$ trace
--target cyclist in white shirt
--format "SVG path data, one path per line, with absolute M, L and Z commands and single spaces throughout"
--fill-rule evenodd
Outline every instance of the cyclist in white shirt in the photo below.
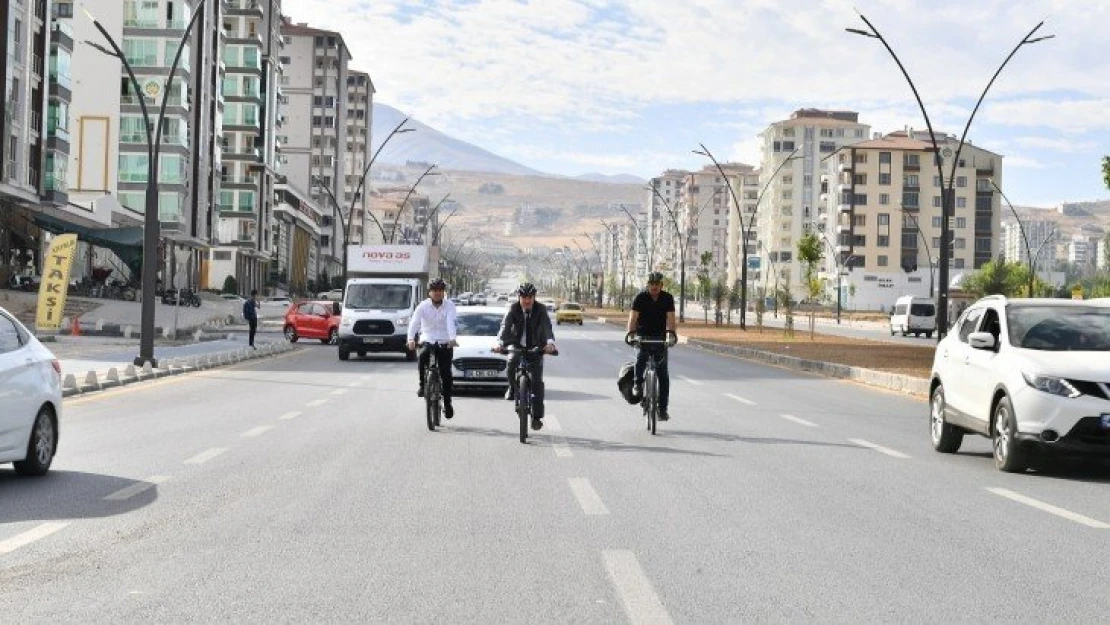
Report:
M 429 296 L 416 307 L 407 332 L 407 346 L 410 351 L 416 350 L 416 339 L 419 333 L 423 344 L 418 359 L 419 388 L 417 396 L 424 397 L 424 371 L 430 359 L 432 349 L 438 350 L 437 356 L 442 384 L 445 417 L 450 420 L 454 415 L 452 403 L 452 376 L 451 365 L 454 347 L 458 346 L 457 337 L 456 311 L 454 303 L 445 298 L 446 284 L 441 278 L 434 278 L 428 284 Z

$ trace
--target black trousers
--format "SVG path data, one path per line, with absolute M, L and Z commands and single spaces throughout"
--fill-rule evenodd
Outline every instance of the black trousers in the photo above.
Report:
M 669 404 L 669 380 L 668 363 L 666 357 L 667 352 L 665 346 L 654 344 L 652 345 L 641 345 L 637 357 L 635 368 L 635 383 L 640 386 L 643 382 L 644 375 L 648 362 L 649 355 L 654 353 L 657 361 L 656 373 L 659 384 L 659 405 L 661 411 L 666 412 Z
M 534 401 L 533 408 L 533 418 L 542 419 L 544 415 L 544 406 L 545 386 L 543 378 L 543 354 L 525 354 L 518 352 L 512 354 L 508 366 L 508 376 L 510 383 L 516 392 L 516 373 L 519 367 L 521 358 L 528 358 L 531 368 L 532 393 Z
M 257 330 L 257 319 L 248 320 L 249 328 L 249 345 L 254 346 L 256 332 Z
M 432 350 L 437 350 L 437 359 L 442 385 L 444 405 L 451 405 L 453 385 L 451 365 L 453 357 L 453 349 L 448 347 L 440 347 L 426 343 L 420 349 L 418 361 L 419 388 L 424 388 L 424 371 L 430 362 Z

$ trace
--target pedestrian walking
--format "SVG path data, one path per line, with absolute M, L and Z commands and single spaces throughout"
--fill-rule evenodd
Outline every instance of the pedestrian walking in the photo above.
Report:
M 249 346 L 255 349 L 255 337 L 257 329 L 258 319 L 258 290 L 251 290 L 250 297 L 243 305 L 243 316 L 249 325 Z

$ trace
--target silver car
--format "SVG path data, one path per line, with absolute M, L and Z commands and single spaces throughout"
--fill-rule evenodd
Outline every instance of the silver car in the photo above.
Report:
M 62 405 L 61 372 L 60 364 L 51 351 L 44 346 L 9 312 L 0 307 L 0 464 L 13 463 L 17 474 L 27 476 L 42 476 L 49 470 L 57 449 Z

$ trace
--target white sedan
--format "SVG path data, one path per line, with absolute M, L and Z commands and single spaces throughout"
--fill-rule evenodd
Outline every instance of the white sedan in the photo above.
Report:
M 51 465 L 57 448 L 62 401 L 60 362 L 12 315 L 0 307 L 0 408 L 0 464 L 13 463 L 17 474 L 27 476 L 40 476 L 45 474 Z
M 498 307 L 472 306 L 462 306 L 457 309 L 458 347 L 453 350 L 452 373 L 453 384 L 457 390 L 476 388 L 491 388 L 507 389 L 509 383 L 507 375 L 508 355 L 492 353 L 491 348 L 497 343 L 500 326 L 507 309 Z

